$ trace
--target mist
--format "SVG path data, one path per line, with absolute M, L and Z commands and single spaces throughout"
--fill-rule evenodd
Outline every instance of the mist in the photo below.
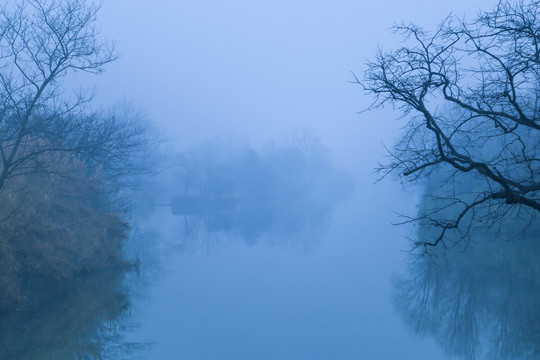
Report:
M 65 142 L 64 155 L 32 159 L 32 170 L 53 164 L 47 172 L 27 175 L 23 167 L 21 180 L 0 193 L 3 205 L 0 226 L 0 287 L 7 289 L 0 301 L 0 356 L 16 359 L 44 358 L 177 359 L 436 359 L 524 358 L 538 355 L 536 333 L 538 270 L 534 262 L 538 234 L 536 213 L 505 207 L 512 199 L 463 215 L 462 224 L 448 225 L 460 210 L 499 183 L 450 167 L 419 173 L 402 154 L 424 154 L 406 146 L 430 143 L 423 132 L 407 138 L 407 120 L 422 118 L 398 103 L 379 104 L 362 79 L 378 54 L 408 46 L 402 32 L 390 29 L 395 24 L 418 24 L 433 31 L 450 13 L 467 21 L 498 3 L 477 0 L 443 3 L 384 0 L 372 3 L 345 0 L 329 1 L 129 1 L 104 0 L 96 10 L 95 33 L 107 56 L 88 72 L 78 63 L 74 71 L 50 82 L 57 86 L 33 120 L 53 119 L 39 135 L 20 136 L 42 146 L 42 133 L 71 131 L 47 140 L 45 152 Z M 463 149 L 488 160 L 497 155 L 498 144 L 512 137 L 482 139 L 484 129 L 473 127 Z M 537 137 L 505 147 L 505 164 L 526 144 L 536 156 Z M 410 170 L 417 182 L 400 175 Z M 32 83 L 21 76 L 22 83 L 32 89 Z M 451 307 L 468 298 L 464 307 Z M 486 223 L 493 217 L 505 222 Z M 437 114 L 450 109 L 440 105 Z M 21 248 L 11 245 L 20 238 Z M 27 261 L 28 269 L 17 264 Z

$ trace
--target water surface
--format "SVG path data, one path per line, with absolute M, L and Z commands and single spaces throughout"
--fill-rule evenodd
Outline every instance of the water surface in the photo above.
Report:
M 378 195 L 360 193 L 345 203 L 338 205 L 330 216 L 329 227 L 323 235 L 287 237 L 287 242 L 270 236 L 254 244 L 235 237 L 204 235 L 195 246 L 187 246 L 184 238 L 169 223 L 170 231 L 164 238 L 176 252 L 168 253 L 164 272 L 147 297 L 134 303 L 141 329 L 132 336 L 135 341 L 154 343 L 144 357 L 150 359 L 377 359 L 430 359 L 443 357 L 430 341 L 411 337 L 395 313 L 391 298 L 391 275 L 403 265 L 404 255 L 399 249 L 400 244 L 404 245 L 403 228 L 392 227 L 388 218 L 378 207 L 362 208 L 361 201 Z M 178 221 L 163 210 L 157 217 L 164 223 Z

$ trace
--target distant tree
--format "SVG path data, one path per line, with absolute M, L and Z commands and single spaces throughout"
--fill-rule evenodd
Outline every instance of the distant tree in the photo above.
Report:
M 101 73 L 106 65 L 116 59 L 114 48 L 110 43 L 99 41 L 95 24 L 98 7 L 83 0 L 27 0 L 16 4 L 9 2 L 0 7 L 0 192 L 9 179 L 35 172 L 53 173 L 53 168 L 41 160 L 46 153 L 64 152 L 83 160 L 92 170 L 108 168 L 102 175 L 118 181 L 118 177 L 134 170 L 130 154 L 140 148 L 145 141 L 146 129 L 114 114 L 86 113 L 83 105 L 91 98 L 85 91 L 77 91 L 72 94 L 66 93 L 63 84 L 66 75 L 74 72 Z M 56 174 L 67 178 L 71 174 Z
M 226 233 L 238 236 L 249 243 L 276 238 L 287 241 L 313 239 L 324 232 L 335 205 L 349 197 L 353 190 L 352 181 L 347 173 L 333 167 L 328 157 L 328 151 L 316 137 L 304 131 L 299 131 L 271 140 L 261 150 L 248 146 L 243 146 L 237 141 L 211 141 L 202 143 L 179 155 L 173 169 L 174 195 L 171 209 L 174 215 L 184 215 L 186 220 L 184 230 L 195 240 L 200 237 L 200 230 L 219 235 Z
M 439 193 L 438 205 L 409 220 L 440 228 L 434 239 L 424 239 L 417 243 L 427 249 L 440 243 L 447 247 L 446 234 L 450 229 L 466 230 L 470 224 L 482 224 L 488 226 L 502 222 L 508 214 L 522 213 L 537 219 L 540 211 L 540 1 L 502 0 L 493 10 L 481 12 L 473 21 L 461 20 L 452 15 L 446 18 L 433 34 L 416 25 L 399 24 L 394 30 L 404 38 L 404 46 L 392 52 L 379 51 L 374 61 L 369 63 L 363 80 L 356 80 L 367 93 L 374 96 L 373 109 L 389 104 L 401 111 L 402 118 L 406 119 L 406 129 L 402 139 L 389 151 L 391 161 L 378 169 L 383 177 L 391 173 L 397 174 L 403 182 L 429 180 L 433 174 L 442 179 L 437 185 L 454 191 Z

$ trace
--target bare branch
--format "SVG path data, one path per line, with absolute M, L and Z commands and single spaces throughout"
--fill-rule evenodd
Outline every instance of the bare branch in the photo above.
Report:
M 457 174 L 470 178 L 469 187 L 459 186 L 461 193 L 453 195 L 452 205 L 456 210 L 448 212 L 445 204 L 430 220 L 431 225 L 441 228 L 439 236 L 432 241 L 426 241 L 423 245 L 432 247 L 442 242 L 450 230 L 458 231 L 465 217 L 472 223 L 481 219 L 494 223 L 503 221 L 505 212 L 500 210 L 502 204 L 511 208 L 521 206 L 540 212 L 540 55 L 540 1 L 503 1 L 494 10 L 481 13 L 476 20 L 469 22 L 450 16 L 445 19 L 432 35 L 417 25 L 399 25 L 394 28 L 404 39 L 404 45 L 395 51 L 384 53 L 379 50 L 374 61 L 368 63 L 363 80 L 356 79 L 363 89 L 375 99 L 371 109 L 390 104 L 399 109 L 407 122 L 403 139 L 389 151 L 391 161 L 379 167 L 378 171 L 384 176 L 393 172 L 403 181 L 420 181 L 425 180 L 439 182 L 445 187 L 452 186 Z M 417 221 L 427 220 L 423 215 L 418 215 Z

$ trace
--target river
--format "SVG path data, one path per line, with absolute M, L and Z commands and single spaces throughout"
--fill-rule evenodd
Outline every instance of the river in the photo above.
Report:
M 197 240 L 195 245 L 183 243 L 181 236 L 175 235 L 173 225 L 163 240 L 171 249 L 164 258 L 166 263 L 155 284 L 150 285 L 148 293 L 133 302 L 134 316 L 141 328 L 127 336 L 131 341 L 151 344 L 144 354 L 143 359 L 438 359 L 444 358 L 431 341 L 411 336 L 394 310 L 391 279 L 394 273 L 403 269 L 406 263 L 407 242 L 404 238 L 406 228 L 391 226 L 387 209 L 393 205 L 369 207 L 369 201 L 380 192 L 389 191 L 388 184 L 373 187 L 371 194 L 356 192 L 355 196 L 334 208 L 326 233 L 313 236 L 281 240 L 276 238 L 252 244 L 237 238 L 206 238 Z M 164 211 L 158 218 L 165 222 L 175 220 Z M 406 195 L 395 193 L 402 200 L 408 199 Z

